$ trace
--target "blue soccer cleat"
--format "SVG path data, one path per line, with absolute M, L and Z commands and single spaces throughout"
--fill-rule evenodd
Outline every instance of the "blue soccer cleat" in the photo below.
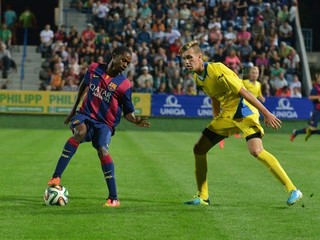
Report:
M 209 197 L 207 200 L 204 200 L 198 196 L 195 196 L 192 200 L 184 202 L 184 204 L 191 205 L 203 205 L 205 206 L 210 205 L 210 201 Z
M 287 201 L 287 204 L 290 206 L 298 202 L 303 196 L 302 192 L 301 191 L 297 189 L 298 190 L 292 190 L 290 193 L 290 195 Z

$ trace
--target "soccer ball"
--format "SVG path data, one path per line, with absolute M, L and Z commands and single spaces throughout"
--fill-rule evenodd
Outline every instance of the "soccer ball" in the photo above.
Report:
M 44 200 L 47 205 L 56 205 L 65 206 L 68 202 L 68 194 L 69 196 L 68 190 L 64 187 L 60 185 L 56 185 L 58 186 L 51 186 L 46 189 L 44 195 Z

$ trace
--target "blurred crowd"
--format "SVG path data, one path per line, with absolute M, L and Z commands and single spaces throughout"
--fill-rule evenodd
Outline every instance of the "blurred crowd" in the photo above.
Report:
M 289 0 L 170 0 L 156 1 L 140 0 L 73 0 L 72 5 L 84 14 L 89 15 L 89 21 L 85 23 L 86 29 L 80 32 L 73 26 L 68 32 L 62 24 L 55 32 L 48 23 L 40 33 L 40 42 L 39 51 L 43 57 L 42 69 L 40 73 L 41 84 L 40 90 L 53 90 L 76 91 L 78 86 L 91 62 L 108 62 L 111 58 L 111 52 L 116 46 L 125 45 L 131 49 L 133 53 L 132 62 L 123 74 L 131 81 L 134 92 L 185 94 L 192 95 L 203 94 L 195 85 L 191 74 L 184 70 L 178 51 L 180 47 L 187 42 L 194 39 L 198 40 L 207 61 L 218 62 L 223 62 L 243 79 L 247 78 L 248 69 L 252 66 L 257 66 L 260 71 L 259 81 L 262 85 L 262 89 L 264 97 L 273 96 L 301 97 L 300 66 L 300 57 L 294 47 L 295 41 L 295 14 L 297 10 L 297 0 Z

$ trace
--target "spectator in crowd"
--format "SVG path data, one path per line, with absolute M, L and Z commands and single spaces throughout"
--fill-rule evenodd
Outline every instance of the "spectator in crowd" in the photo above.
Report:
M 229 54 L 226 57 L 224 63 L 237 74 L 238 74 L 240 69 L 242 65 L 240 60 L 236 54 L 236 50 L 235 49 L 231 49 Z
M 148 1 L 145 1 L 142 6 L 138 8 L 138 18 L 148 26 L 148 25 L 150 26 L 152 22 L 152 11 L 150 7 L 149 8 L 149 4 Z
M 177 82 L 177 83 L 174 89 L 173 90 L 173 94 L 176 95 L 185 95 L 185 93 L 183 89 L 182 82 Z
M 242 44 L 239 45 L 238 51 L 238 55 L 243 67 L 248 67 L 248 66 L 253 64 L 252 61 L 252 56 L 253 50 L 248 40 L 244 40 Z
M 275 91 L 275 96 L 278 97 L 291 97 L 291 93 L 290 88 L 286 85 L 281 88 L 277 89 L 276 93 Z
M 170 2 L 169 7 L 167 11 L 166 22 L 167 25 L 171 25 L 174 29 L 178 29 L 179 27 L 179 10 L 178 10 L 176 2 Z
M 13 10 L 11 5 L 9 4 L 7 4 L 5 8 L 4 15 L 4 22 L 7 26 L 12 32 L 12 33 L 15 37 L 15 31 L 17 20 L 17 14 L 15 10 Z
M 240 17 L 249 15 L 248 14 L 248 1 L 246 0 L 237 0 L 236 3 L 235 7 L 237 12 L 237 16 Z
M 51 46 L 53 42 L 54 38 L 54 33 L 51 29 L 51 28 L 50 24 L 46 24 L 44 29 L 40 32 L 40 50 L 42 58 L 46 58 L 50 56 L 51 54 Z
M 80 85 L 79 77 L 75 72 L 73 68 L 71 67 L 72 68 L 68 68 L 68 70 L 64 77 L 65 81 L 64 86 L 62 88 L 63 91 L 77 91 L 78 89 L 79 83 Z
M 239 44 L 241 44 L 245 42 L 246 41 L 248 41 L 248 43 L 251 39 L 251 33 L 247 30 L 247 26 L 243 25 L 241 26 L 241 30 L 237 32 L 237 40 Z
M 9 81 L 8 77 L 8 73 L 10 69 L 11 68 L 15 70 L 16 70 L 16 63 L 12 60 L 10 51 L 7 49 L 6 45 L 2 42 L 0 42 L 0 68 L 2 71 L 2 77 L 3 81 L 1 87 L 1 89 L 6 89 Z
M 285 72 L 281 71 L 278 76 L 277 76 L 271 81 L 272 87 L 275 92 L 275 93 L 280 89 L 281 89 L 286 86 L 288 86 L 288 83 L 286 79 L 285 78 L 284 73 Z M 286 88 L 285 90 L 287 90 Z
M 100 0 L 97 0 L 94 4 L 93 2 L 92 10 L 93 20 L 95 23 L 97 29 L 103 28 L 104 30 L 106 27 L 106 25 L 107 15 L 109 11 L 109 9 L 106 4 L 102 4 Z
M 270 25 L 274 20 L 275 22 L 275 15 L 276 17 L 275 13 L 271 7 L 270 2 L 269 4 L 268 2 L 264 4 L 264 8 L 261 13 L 261 16 L 262 14 L 264 20 L 264 24 L 267 29 L 269 29 Z
M 81 36 L 82 47 L 85 48 L 89 46 L 90 46 L 94 45 L 96 38 L 96 32 L 95 32 L 92 24 L 90 23 L 88 23 L 86 29 L 82 31 Z
M 17 39 L 24 39 L 25 37 L 29 37 L 26 39 L 33 39 L 30 41 L 37 41 L 38 39 L 39 33 L 35 31 L 37 27 L 37 20 L 35 14 L 30 10 L 29 6 L 26 6 L 24 11 L 19 15 L 18 25 L 19 27 L 17 31 Z
M 54 34 L 54 41 L 58 41 L 59 40 L 63 42 L 64 43 L 68 42 L 67 41 L 67 34 L 65 30 L 65 25 L 62 24 L 59 28 Z
M 12 40 L 12 31 L 8 28 L 6 23 L 2 23 L 1 26 L 0 33 L 0 37 L 1 41 L 5 44 L 8 50 L 12 49 L 11 48 Z
M 290 14 L 288 10 L 288 5 L 284 4 L 278 12 L 277 15 L 277 20 L 279 25 L 289 20 Z
M 264 52 L 262 52 L 261 55 L 256 58 L 255 64 L 258 68 L 260 72 L 260 79 L 262 79 L 265 75 L 269 75 L 269 60 L 266 56 L 266 53 Z
M 192 9 L 191 11 L 192 13 L 192 18 L 194 23 L 194 27 L 197 28 L 201 26 L 203 26 L 206 21 L 206 14 L 205 7 L 203 1 L 196 1 L 195 5 Z
M 290 83 L 293 81 L 293 77 L 294 75 L 299 73 L 300 65 L 300 58 L 295 49 L 291 48 L 290 52 L 284 60 L 283 63 L 283 68 L 285 69 L 286 73 L 286 75 L 285 75 L 289 83 Z
M 46 89 L 50 91 L 58 91 L 62 90 L 65 83 L 65 82 L 62 76 L 62 72 L 60 68 L 57 65 L 54 69 L 54 70 L 50 77 L 49 82 Z
M 302 98 L 302 95 L 300 90 L 298 89 L 300 88 L 294 87 L 294 89 L 293 87 L 291 91 L 290 89 L 291 95 L 290 97 L 293 98 Z
M 149 82 L 150 86 L 153 86 L 154 81 L 153 76 L 149 73 L 149 69 L 148 66 L 144 66 L 141 68 L 142 74 L 137 77 L 137 80 L 136 78 L 138 89 L 137 87 L 137 92 L 141 92 L 145 91 L 142 89 L 146 88 L 146 86 L 145 84 L 147 79 Z
M 298 92 L 302 93 L 301 92 L 301 87 L 302 87 L 301 83 L 297 74 L 296 73 L 293 77 L 293 79 L 291 83 L 289 85 L 290 89 L 292 93 L 295 92 L 299 91 Z M 297 91 L 295 91 L 293 90 L 296 89 Z
M 292 45 L 293 29 L 291 25 L 290 25 L 288 20 L 282 22 L 279 27 L 279 40 L 282 41 L 286 42 L 288 45 Z
M 185 94 L 188 95 L 193 96 L 197 95 L 197 92 L 195 87 L 194 84 L 189 84 L 187 87 Z
M 185 25 L 190 18 L 191 18 L 192 14 L 191 10 L 189 9 L 187 4 L 185 3 L 183 3 L 182 6 L 179 11 L 179 27 L 180 29 L 184 29 Z

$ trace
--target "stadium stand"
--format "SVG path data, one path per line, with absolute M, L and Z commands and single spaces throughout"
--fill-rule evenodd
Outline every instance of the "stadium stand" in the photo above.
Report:
M 299 54 L 294 47 L 295 38 L 293 22 L 290 10 L 294 1 L 246 1 L 248 5 L 242 5 L 243 1 L 231 1 L 227 0 L 215 1 L 196 0 L 192 1 L 149 1 L 145 0 L 135 1 L 93 0 L 69 0 L 64 2 L 70 9 L 68 17 L 68 23 L 54 32 L 54 40 L 50 47 L 50 53 L 41 60 L 41 66 L 37 65 L 40 81 L 38 89 L 43 90 L 54 90 L 50 85 L 50 80 L 55 76 L 60 75 L 60 87 L 55 90 L 77 90 L 77 86 L 89 64 L 93 61 L 109 62 L 111 50 L 116 46 L 123 44 L 132 48 L 134 61 L 124 74 L 131 77 L 134 91 L 175 93 L 174 89 L 181 84 L 184 93 L 190 85 L 189 80 L 182 66 L 180 58 L 177 53 L 180 46 L 191 39 L 197 39 L 206 54 L 209 61 L 221 61 L 232 67 L 241 78 L 246 78 L 247 68 L 253 65 L 257 65 L 261 72 L 260 80 L 264 89 L 269 89 L 266 94 L 274 95 L 276 91 L 273 84 L 274 76 L 270 74 L 274 71 L 277 61 L 284 70 L 284 77 L 289 86 L 294 78 L 300 78 Z M 137 81 L 146 65 L 153 80 L 148 82 L 148 89 L 144 89 L 145 82 Z M 294 56 L 295 65 L 289 65 Z M 173 69 L 179 69 L 179 73 L 174 73 Z M 148 90 L 152 82 L 152 91 Z M 291 32 L 287 37 L 286 32 Z

